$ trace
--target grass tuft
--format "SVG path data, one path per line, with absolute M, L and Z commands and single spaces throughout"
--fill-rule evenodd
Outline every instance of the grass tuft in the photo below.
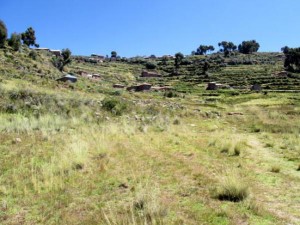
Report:
M 223 201 L 239 202 L 242 201 L 248 197 L 249 193 L 248 187 L 247 184 L 242 182 L 241 180 L 234 176 L 229 177 L 225 178 L 221 184 L 221 186 L 213 190 L 212 195 L 213 197 Z
M 271 172 L 275 173 L 279 173 L 280 171 L 280 167 L 278 166 L 272 166 L 271 171 Z

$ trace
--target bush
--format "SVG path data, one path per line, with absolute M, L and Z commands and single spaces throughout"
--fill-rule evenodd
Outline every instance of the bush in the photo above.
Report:
M 18 51 L 20 49 L 21 45 L 21 36 L 19 34 L 15 33 L 11 34 L 10 40 L 9 38 L 8 40 L 8 45 L 12 47 L 14 51 Z
M 124 102 L 114 98 L 105 98 L 102 102 L 102 108 L 116 115 L 122 115 L 128 108 L 127 104 Z
M 146 64 L 146 68 L 149 69 L 155 69 L 157 66 L 158 65 L 153 62 L 147 62 Z
M 176 93 L 172 91 L 167 91 L 169 92 L 165 92 L 164 95 L 165 97 L 169 98 L 178 97 L 177 93 Z
M 36 51 L 32 50 L 31 52 L 30 50 L 29 56 L 31 59 L 36 60 L 38 55 L 37 55 Z

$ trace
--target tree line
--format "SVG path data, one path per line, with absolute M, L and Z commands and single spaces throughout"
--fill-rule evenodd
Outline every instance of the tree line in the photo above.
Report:
M 223 41 L 218 43 L 219 49 L 220 47 L 220 52 L 223 52 L 225 57 L 227 57 L 233 52 L 237 50 L 238 50 L 238 52 L 245 54 L 251 54 L 258 51 L 260 47 L 260 44 L 255 40 L 250 40 L 248 41 L 244 41 L 240 44 L 237 47 L 233 42 Z M 206 54 L 215 50 L 214 46 L 210 45 L 201 45 L 195 50 L 197 51 L 192 51 L 192 55 L 206 55 Z
M 8 35 L 6 26 L 3 21 L 0 20 L 0 48 L 4 48 L 6 43 L 15 51 L 18 51 L 20 48 L 22 44 L 28 46 L 28 47 L 32 46 L 39 47 L 39 46 L 36 42 L 35 30 L 31 27 L 30 27 L 24 32 L 19 34 L 15 32 L 10 35 L 10 38 L 8 38 Z
M 29 47 L 33 46 L 37 48 L 40 46 L 36 43 L 36 39 L 35 30 L 31 27 L 27 28 L 26 32 L 21 33 L 17 33 L 15 32 L 11 34 L 9 39 L 8 36 L 7 29 L 5 24 L 1 19 L 0 22 L 0 48 L 5 48 L 6 46 L 7 45 L 11 47 L 13 51 L 19 51 L 22 45 Z M 52 64 L 61 71 L 63 71 L 64 66 L 65 66 L 71 62 L 71 53 L 70 49 L 66 48 L 67 49 L 62 49 L 61 55 L 57 57 L 57 55 L 52 57 Z M 29 53 L 29 57 L 36 59 L 37 55 L 36 52 L 32 51 Z

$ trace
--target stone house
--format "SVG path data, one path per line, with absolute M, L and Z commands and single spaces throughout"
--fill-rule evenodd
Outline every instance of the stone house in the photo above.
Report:
M 141 76 L 142 77 L 161 77 L 161 75 L 155 72 L 142 71 Z

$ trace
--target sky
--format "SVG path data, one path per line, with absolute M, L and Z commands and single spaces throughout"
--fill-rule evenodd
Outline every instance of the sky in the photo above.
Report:
M 260 42 L 260 52 L 279 51 L 283 46 L 300 47 L 300 31 L 299 27 L 300 15 L 300 0 L 294 0 L 109 0 L 0 0 L 0 19 L 6 24 L 9 35 L 14 32 L 21 33 L 31 26 L 36 32 L 37 42 L 40 46 L 55 49 L 69 48 L 74 55 L 89 55 L 93 53 L 101 55 L 109 55 L 114 50 L 122 57 L 144 56 L 153 54 L 158 56 L 180 52 L 188 54 L 197 49 L 201 44 L 212 45 L 218 50 L 218 43 L 222 41 L 232 41 L 237 45 L 246 40 L 255 40 Z

